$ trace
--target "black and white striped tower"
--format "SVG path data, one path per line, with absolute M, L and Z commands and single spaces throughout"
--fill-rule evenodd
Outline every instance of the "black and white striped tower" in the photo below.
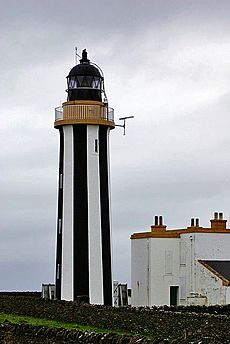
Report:
M 89 298 L 89 303 L 96 304 L 112 305 L 112 285 L 110 197 L 109 154 L 109 133 L 115 126 L 114 122 L 113 109 L 109 108 L 104 91 L 104 79 L 101 70 L 88 59 L 86 50 L 82 50 L 82 58 L 79 64 L 72 68 L 67 78 L 68 90 L 68 99 L 61 107 L 55 109 L 55 128 L 59 129 L 60 137 L 59 180 L 58 203 L 57 236 L 56 269 L 56 295 L 58 299 L 69 300 L 75 300 L 80 297 Z

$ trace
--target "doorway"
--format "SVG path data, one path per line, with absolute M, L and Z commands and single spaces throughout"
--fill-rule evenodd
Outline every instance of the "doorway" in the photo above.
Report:
M 170 286 L 170 306 L 176 306 L 178 305 L 179 297 L 179 286 Z

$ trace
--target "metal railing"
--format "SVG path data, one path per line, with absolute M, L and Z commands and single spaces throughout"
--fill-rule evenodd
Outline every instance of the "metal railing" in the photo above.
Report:
M 107 110 L 107 119 L 114 122 L 114 109 L 110 107 L 108 107 Z
M 64 107 L 60 106 L 56 108 L 55 109 L 55 121 L 64 120 L 103 120 L 114 121 L 114 110 L 113 108 L 109 108 L 105 106 L 99 105 L 65 105 Z
M 55 110 L 55 121 L 62 120 L 63 120 L 63 110 L 62 106 L 58 106 L 60 107 L 56 107 Z

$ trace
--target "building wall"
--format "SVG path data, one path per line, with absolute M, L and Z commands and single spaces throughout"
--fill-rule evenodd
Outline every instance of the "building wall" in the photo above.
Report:
M 149 306 L 166 304 L 170 305 L 170 286 L 179 286 L 180 281 L 179 276 L 179 239 L 165 238 L 146 238 L 144 239 L 132 240 L 131 245 L 131 253 L 132 257 L 131 261 L 132 279 L 132 305 L 137 306 Z
M 191 304 L 209 305 L 230 303 L 230 288 L 222 285 L 222 281 L 215 276 L 198 262 L 199 259 L 208 260 L 230 260 L 230 235 L 223 233 L 182 233 L 180 238 L 151 238 L 131 239 L 131 246 L 132 294 L 132 305 L 137 306 L 170 305 L 170 286 L 179 286 L 178 303 L 182 305 Z
M 145 239 L 131 240 L 131 275 L 132 281 L 131 279 L 132 291 L 132 306 L 144 306 L 149 305 L 149 272 L 150 268 L 149 263 L 150 265 L 149 257 L 150 243 L 150 239 L 144 238 Z
M 230 259 L 230 249 L 229 251 L 230 243 L 230 234 L 216 233 L 196 233 L 192 235 L 194 235 L 195 249 L 196 254 L 195 259 L 226 260 Z
M 150 306 L 155 305 L 170 305 L 170 286 L 179 286 L 179 239 L 165 238 L 150 238 L 151 245 L 150 250 L 150 282 Z
M 197 297 L 198 301 L 200 296 L 201 297 L 205 300 L 204 304 L 208 306 L 213 305 L 219 304 L 222 305 L 226 304 L 226 289 L 228 289 L 228 287 L 223 286 L 222 281 L 206 268 L 199 263 L 197 265 L 197 270 L 196 268 L 198 278 L 197 279 Z M 196 293 L 194 296 L 194 303 L 192 304 L 197 304 L 195 299 L 196 297 Z
M 230 286 L 228 287 L 226 287 L 226 304 L 230 304 Z
M 203 284 L 202 292 L 208 288 L 207 296 L 208 298 L 206 302 L 209 304 L 216 304 L 217 299 L 219 304 L 223 304 L 225 296 L 223 296 L 223 290 L 216 291 L 217 285 L 215 279 L 210 276 L 215 276 L 210 272 L 205 273 L 206 268 L 202 269 L 201 265 L 198 261 L 199 259 L 208 260 L 230 260 L 230 234 L 214 233 L 190 233 L 181 235 L 180 254 L 180 278 L 183 283 L 181 286 L 183 297 L 180 302 L 182 304 L 186 304 L 189 298 L 193 295 L 201 293 L 201 287 Z M 218 289 L 223 284 L 218 278 Z M 207 280 L 205 280 L 204 275 L 206 276 Z

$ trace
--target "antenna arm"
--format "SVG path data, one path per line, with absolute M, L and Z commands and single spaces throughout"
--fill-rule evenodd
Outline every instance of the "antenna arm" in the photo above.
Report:
M 126 133 L 125 131 L 126 125 L 126 123 L 124 119 L 124 124 L 122 125 L 115 124 L 117 125 L 114 126 L 121 127 L 124 129 L 123 135 L 127 134 Z
M 122 117 L 118 119 L 124 121 L 124 124 L 122 125 L 116 125 L 114 126 L 122 127 L 124 130 L 123 135 L 126 135 L 126 120 L 129 119 L 134 118 L 134 116 L 124 116 L 126 117 Z

